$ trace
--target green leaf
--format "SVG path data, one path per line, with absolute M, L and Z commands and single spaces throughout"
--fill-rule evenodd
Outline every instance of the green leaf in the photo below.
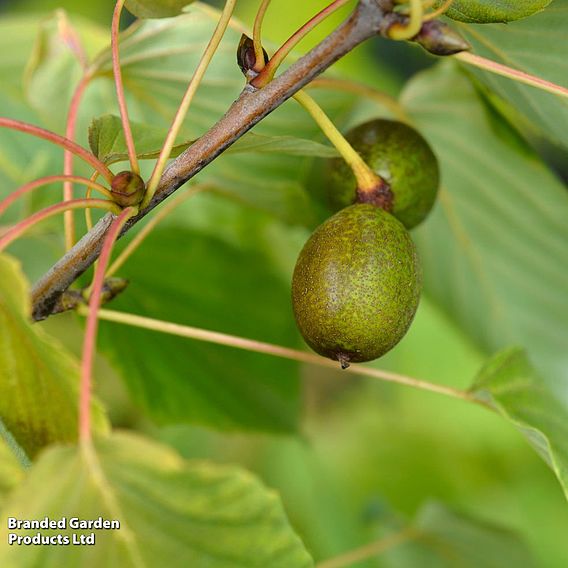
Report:
M 118 116 L 109 114 L 93 119 L 89 128 L 89 145 L 93 153 L 106 164 L 110 164 L 128 160 L 128 155 L 121 120 Z M 162 128 L 131 121 L 132 134 L 135 141 L 137 156 L 141 159 L 153 159 L 158 157 L 167 132 Z M 194 142 L 192 140 L 175 144 L 169 157 L 176 157 Z
M 529 548 L 516 533 L 508 529 L 450 509 L 441 503 L 431 502 L 421 508 L 411 526 L 408 536 L 409 542 L 387 553 L 385 566 L 389 568 L 413 568 L 417 566 L 424 568 L 498 568 L 506 566 L 521 568 L 535 568 L 536 566 Z
M 474 23 L 508 22 L 530 16 L 541 10 L 550 4 L 551 0 L 455 0 L 447 12 L 449 17 L 460 21 Z M 437 7 L 443 4 L 443 0 L 438 0 Z
M 558 477 L 566 497 L 568 498 L 568 408 L 556 399 L 553 394 L 533 368 L 524 350 L 513 348 L 498 353 L 482 368 L 470 390 L 479 400 L 489 405 L 510 422 L 522 433 L 534 449 L 545 461 Z
M 336 157 L 339 155 L 336 149 L 329 145 L 306 139 L 293 136 L 269 136 L 248 132 L 231 146 L 227 151 L 227 154 L 258 153 L 261 154 L 272 154 L 271 159 L 276 159 L 280 156 L 315 157 L 328 158 Z
M 27 458 L 22 455 L 22 451 L 16 445 L 0 420 L 0 510 L 3 508 L 7 495 L 23 480 L 25 472 L 22 463 Z
M 248 132 L 227 150 L 228 153 L 239 153 L 250 152 L 297 156 L 334 157 L 338 155 L 334 148 L 311 140 L 302 139 L 291 136 L 266 136 Z M 93 120 L 89 129 L 89 144 L 92 151 L 99 159 L 108 164 L 128 160 L 128 154 L 120 117 L 113 115 L 105 115 Z M 164 129 L 142 123 L 132 122 L 131 126 L 136 145 L 137 156 L 141 159 L 154 159 L 158 157 L 167 133 Z M 191 145 L 194 141 L 186 141 L 175 144 L 169 157 L 175 158 Z
M 39 325 L 30 324 L 30 313 L 29 288 L 16 261 L 5 255 L 0 255 L 0 388 L 2 392 L 0 399 L 0 417 L 19 445 L 32 457 L 40 448 L 55 442 L 71 442 L 77 439 L 77 420 L 79 364 L 54 338 L 47 335 Z M 98 403 L 93 402 L 93 419 L 97 431 L 104 433 L 109 429 L 104 413 Z
M 418 76 L 407 85 L 402 100 L 419 129 L 431 143 L 441 163 L 442 189 L 432 215 L 414 233 L 422 257 L 425 290 L 464 331 L 490 353 L 512 344 L 525 346 L 549 383 L 561 394 L 568 384 L 568 352 L 565 344 L 566 324 L 568 317 L 567 289 L 568 193 L 565 186 L 551 173 L 502 118 L 491 112 L 469 81 L 450 61 Z
M 185 6 L 190 4 L 195 0 L 126 0 L 125 7 L 134 15 L 139 18 L 163 18 L 176 16 L 182 13 Z
M 277 496 L 246 471 L 205 462 L 185 461 L 169 448 L 131 434 L 118 434 L 97 443 L 95 447 L 55 448 L 43 454 L 25 482 L 12 496 L 3 514 L 4 519 L 10 516 L 20 519 L 70 518 L 116 520 L 120 522 L 119 530 L 95 530 L 96 546 L 9 546 L 5 537 L 0 543 L 0 562 L 2 566 L 23 568 L 40 566 L 101 566 L 148 567 L 159 566 L 203 568 L 307 568 L 314 565 L 301 541 L 292 530 Z M 44 530 L 41 534 L 91 534 L 92 530 Z M 36 535 L 38 530 L 11 531 L 20 535 Z
M 161 423 L 194 422 L 222 429 L 267 430 L 277 432 L 292 432 L 296 430 L 299 411 L 299 384 L 297 364 L 261 355 L 105 322 L 101 327 L 101 347 L 119 369 L 136 401 L 146 409 L 153 418 Z M 120 273 L 131 281 L 128 292 L 113 302 L 113 308 L 123 311 L 280 344 L 296 345 L 298 338 L 290 307 L 289 284 L 276 275 L 267 255 L 258 248 L 244 249 L 192 231 L 173 229 L 155 231 Z M 249 224 L 240 230 L 252 231 Z
M 568 88 L 568 43 L 566 39 L 566 30 L 568 26 L 568 0 L 555 0 L 546 10 L 524 21 L 513 23 L 507 26 L 497 25 L 480 26 L 460 25 L 459 30 L 472 45 L 475 53 L 497 62 L 536 76 Z M 502 97 L 520 114 L 532 129 L 568 148 L 568 132 L 565 126 L 568 121 L 568 100 L 566 99 L 491 73 L 467 66 L 467 70 L 475 74 L 489 89 Z

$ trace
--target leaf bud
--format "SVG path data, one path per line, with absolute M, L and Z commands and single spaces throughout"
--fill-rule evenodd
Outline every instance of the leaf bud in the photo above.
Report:
M 129 280 L 124 278 L 116 277 L 111 277 L 106 279 L 105 279 L 102 290 L 101 299 L 101 305 L 108 303 L 126 289 L 129 284 Z
M 142 200 L 144 196 L 146 188 L 143 179 L 138 175 L 130 171 L 123 171 L 114 176 L 111 183 L 111 193 L 115 202 L 122 207 L 127 207 L 139 204 Z
M 412 39 L 427 51 L 438 56 L 447 56 L 471 49 L 470 44 L 457 32 L 445 23 L 437 20 L 433 20 L 424 23 L 419 33 Z
M 264 61 L 262 66 L 257 66 L 256 57 L 253 40 L 245 34 L 242 34 L 237 51 L 237 62 L 241 70 L 247 79 L 250 80 L 255 77 L 262 68 L 269 60 L 268 54 L 263 47 Z

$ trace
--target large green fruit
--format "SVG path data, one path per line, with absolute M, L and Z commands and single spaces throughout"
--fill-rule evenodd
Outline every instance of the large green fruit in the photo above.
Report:
M 398 220 L 384 210 L 368 204 L 356 204 L 341 210 L 317 228 L 306 243 L 297 260 L 292 283 L 292 298 L 295 317 L 300 330 L 307 343 L 318 353 L 342 363 L 369 361 L 378 358 L 397 344 L 408 330 L 418 305 L 421 285 L 419 264 L 415 247 L 408 232 Z
M 506 22 L 516 20 L 527 17 L 545 8 L 552 0 L 455 0 L 446 13 L 447 16 L 456 20 L 472 23 L 483 23 Z M 441 5 L 444 0 L 439 0 L 436 7 Z
M 393 198 L 392 214 L 397 217 L 409 230 L 419 224 L 429 213 L 435 201 L 439 184 L 439 171 L 437 159 L 426 141 L 416 130 L 401 122 L 382 119 L 377 119 L 359 125 L 347 133 L 346 138 L 369 166 L 380 176 L 389 183 Z M 356 192 L 357 184 L 351 169 L 342 158 L 331 160 L 329 194 L 330 202 L 333 208 L 337 210 L 354 203 L 357 198 Z

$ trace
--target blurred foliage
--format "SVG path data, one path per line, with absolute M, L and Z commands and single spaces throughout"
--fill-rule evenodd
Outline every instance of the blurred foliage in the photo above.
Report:
M 178 449 L 184 457 L 236 463 L 249 468 L 280 493 L 291 523 L 316 559 L 328 558 L 375 540 L 414 521 L 437 533 L 467 541 L 472 532 L 495 524 L 517 532 L 544 568 L 567 567 L 568 509 L 553 474 L 510 425 L 482 408 L 339 373 L 331 373 L 188 341 L 163 341 L 163 337 L 102 324 L 104 353 L 129 352 L 116 368 L 127 367 L 130 395 L 120 389 L 118 374 L 101 355 L 97 369 L 101 393 L 115 425 L 142 431 Z M 401 344 L 377 364 L 382 368 L 466 389 L 491 350 L 515 340 L 535 349 L 538 364 L 551 372 L 544 377 L 565 392 L 566 360 L 561 342 L 565 328 L 565 191 L 500 112 L 513 116 L 507 101 L 524 100 L 538 123 L 549 96 L 533 93 L 539 108 L 523 93 L 480 75 L 480 79 L 506 97 L 491 101 L 450 64 L 417 77 L 404 90 L 403 103 L 440 154 L 444 172 L 443 198 L 432 218 L 416 234 L 424 257 L 427 292 L 411 330 Z M 123 309 L 297 346 L 286 293 L 293 260 L 312 226 L 327 213 L 318 195 L 317 169 L 308 158 L 253 154 L 224 156 L 201 176 L 217 190 L 193 198 L 178 208 L 124 270 L 134 283 L 122 300 Z M 13 47 L 0 57 L 2 113 L 61 130 L 76 68 L 59 52 L 33 69 L 25 100 L 21 74 L 32 52 L 35 31 L 13 19 L 0 30 Z M 167 124 L 199 52 L 136 61 L 139 45 L 124 45 L 125 75 L 133 87 L 130 97 L 133 118 L 160 128 Z M 401 91 L 403 78 L 433 61 L 415 47 L 371 40 L 336 65 L 341 73 L 392 93 Z M 2 131 L 0 146 L 0 194 L 40 174 L 59 171 L 62 153 L 33 140 Z M 227 108 L 243 83 L 228 44 L 226 57 L 214 63 L 209 78 L 188 120 L 184 135 L 193 139 Z M 60 222 L 47 223 L 10 250 L 22 260 L 28 276 L 35 277 L 59 255 Z M 22 0 L 0 3 L 2 12 L 36 14 L 61 6 L 108 27 L 114 3 L 67 0 Z M 266 18 L 266 36 L 279 43 L 327 1 L 274 1 Z M 87 142 L 87 127 L 93 117 L 116 112 L 106 53 L 79 120 L 80 141 Z M 267 136 L 291 134 L 324 142 L 301 109 L 291 101 L 254 131 Z M 317 99 L 341 126 L 386 111 L 340 94 L 322 92 Z M 278 416 L 281 430 L 300 430 L 299 437 L 218 433 L 175 421 L 220 422 L 212 401 L 219 403 L 225 423 L 262 427 Z M 358 564 L 362 567 L 423 566 L 432 552 L 403 548 L 380 558 Z M 82 324 L 67 314 L 41 325 L 77 353 Z M 529 553 L 517 556 L 517 540 L 506 531 L 495 552 L 517 568 L 533 566 Z M 12 220 L 57 198 L 47 188 L 12 212 Z M 75 19 L 88 33 L 88 44 L 98 48 L 108 40 L 107 30 Z M 328 33 L 342 17 L 338 13 L 300 44 L 300 52 Z M 250 24 L 258 2 L 239 1 L 239 17 Z M 170 271 L 167 261 L 156 270 L 147 270 L 157 259 L 168 260 L 178 249 L 184 261 Z M 164 45 L 187 41 L 186 29 L 161 34 Z M 503 37 L 514 53 L 514 33 L 533 19 L 511 25 Z M 143 75 L 157 71 L 178 73 L 171 83 Z M 560 137 L 564 108 L 559 106 L 550 117 Z M 54 68 L 59 69 L 63 92 L 48 81 Z M 535 186 L 545 198 L 538 208 L 531 202 Z M 0 478 L 0 498 L 14 482 Z M 423 508 L 434 499 L 450 509 Z M 476 153 L 465 142 L 479 140 Z M 300 422 L 299 391 L 305 402 Z M 475 529 L 463 520 L 475 516 Z M 158 426 L 140 408 L 149 409 Z M 192 384 L 196 368 L 201 382 Z M 540 26 L 547 13 L 534 19 Z
M 0 13 L 25 14 L 33 14 L 46 13 L 60 8 L 72 13 L 84 16 L 94 21 L 104 25 L 109 23 L 111 19 L 114 6 L 113 0 L 101 0 L 94 2 L 71 0 L 0 0 Z
M 51 444 L 76 442 L 78 435 L 78 409 L 76 403 L 79 391 L 79 366 L 76 360 L 68 354 L 62 345 L 28 320 L 30 309 L 30 293 L 28 285 L 17 261 L 4 254 L 0 256 L 0 350 L 2 356 L 0 363 L 0 388 L 3 393 L 0 404 L 1 425 L 10 432 L 17 443 L 29 457 L 35 457 L 41 449 Z M 93 400 L 92 406 L 94 431 L 99 432 L 108 432 L 110 426 L 98 401 Z
M 9 516 L 28 519 L 70 519 L 77 514 L 79 501 L 83 519 L 96 519 L 105 511 L 121 523 L 120 530 L 107 530 L 97 535 L 96 546 L 10 546 L 5 538 L 0 544 L 0 560 L 2 565 L 34 568 L 38 566 L 86 566 L 94 561 L 107 567 L 168 565 L 174 568 L 190 566 L 213 568 L 228 568 L 232 566 L 287 568 L 308 568 L 313 565 L 299 538 L 289 529 L 281 503 L 249 473 L 233 467 L 224 467 L 198 462 L 186 462 L 170 449 L 132 434 L 115 434 L 87 450 L 74 447 L 54 448 L 43 454 L 31 473 L 5 506 Z M 88 535 L 90 531 L 75 531 L 69 526 L 56 532 L 70 538 L 73 533 Z M 24 531 L 31 537 L 38 531 Z
M 462 25 L 457 26 L 478 54 L 528 73 L 545 76 L 549 80 L 558 84 L 563 84 L 568 76 L 568 46 L 565 40 L 565 21 L 568 14 L 568 2 L 557 1 L 551 8 L 515 24 L 513 28 L 495 24 L 475 27 Z M 508 110 L 506 105 L 502 105 L 505 110 L 509 112 L 522 129 L 532 134 L 543 136 L 566 150 L 568 146 L 568 136 L 563 126 L 568 120 L 568 107 L 564 99 L 519 83 L 510 81 L 496 75 L 476 69 L 473 73 L 487 86 L 489 92 L 503 97 L 512 104 L 512 109 Z

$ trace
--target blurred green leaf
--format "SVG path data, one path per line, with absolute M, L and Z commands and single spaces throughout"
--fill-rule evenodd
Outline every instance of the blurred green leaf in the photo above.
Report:
M 442 189 L 432 216 L 414 232 L 423 262 L 425 290 L 479 345 L 492 352 L 512 344 L 526 346 L 538 367 L 544 371 L 546 380 L 561 393 L 568 384 L 568 356 L 565 339 L 568 305 L 566 301 L 568 249 L 568 193 L 565 187 L 502 119 L 491 113 L 468 80 L 451 61 L 418 75 L 407 87 L 401 99 L 416 124 L 432 145 L 441 163 Z
M 478 24 L 482 23 L 501 22 L 508 22 L 527 17 L 541 10 L 550 4 L 551 0 L 455 0 L 447 12 L 448 16 L 456 20 Z M 438 0 L 437 7 L 443 4 L 444 0 Z
M 130 434 L 118 434 L 97 443 L 95 447 L 55 448 L 43 454 L 26 481 L 11 497 L 2 515 L 21 519 L 70 518 L 119 520 L 121 529 L 95 532 L 96 546 L 9 546 L 5 537 L 0 544 L 0 563 L 5 567 L 68 566 L 161 566 L 203 568 L 233 568 L 239 566 L 264 568 L 306 568 L 314 565 L 301 542 L 291 529 L 279 499 L 248 472 L 205 462 L 185 461 L 169 448 Z M 88 534 L 93 531 L 46 531 L 41 534 Z M 14 531 L 21 535 L 35 535 L 37 531 Z
M 23 84 L 24 71 L 29 63 L 35 42 L 42 25 L 36 17 L 25 17 L 3 16 L 0 21 L 0 106 L 2 115 L 33 123 L 37 121 L 37 114 L 30 106 L 24 91 Z M 4 197 L 18 186 L 47 173 L 56 173 L 55 167 L 61 170 L 61 152 L 59 148 L 35 137 L 1 128 L 0 133 L 0 198 Z M 33 206 L 46 203 L 53 194 L 47 189 L 33 195 L 29 195 L 9 210 L 2 222 L 11 222 L 21 217 L 22 209 L 25 213 Z
M 550 390 L 537 374 L 529 361 L 525 352 L 519 349 L 507 349 L 494 357 L 482 368 L 470 390 L 481 401 L 488 404 L 509 421 L 513 423 L 554 472 L 558 478 L 568 499 L 568 408 L 556 399 Z
M 4 198 L 17 187 L 37 177 L 41 177 L 46 171 L 55 171 L 56 160 L 61 160 L 61 154 L 56 147 L 34 137 L 8 129 L 0 128 L 0 198 Z M 43 191 L 38 191 L 35 196 L 30 194 L 11 207 L 2 219 L 2 225 L 6 222 L 12 222 L 21 217 L 23 212 L 37 203 L 45 203 L 45 199 L 54 199 L 57 194 L 47 188 Z M 3 114 L 25 121 L 33 121 L 34 115 L 26 105 L 0 89 L 0 103 Z
M 62 132 L 61 126 L 66 122 L 69 105 L 74 91 L 83 74 L 90 55 L 98 52 L 107 45 L 108 37 L 105 31 L 87 20 L 77 19 L 77 28 L 63 10 L 57 10 L 55 14 L 38 22 L 36 17 L 33 26 L 38 29 L 33 49 L 25 69 L 23 85 L 26 98 L 32 108 L 36 110 L 42 121 L 49 128 Z
M 185 6 L 192 3 L 195 0 L 126 0 L 125 7 L 134 15 L 139 18 L 163 18 L 176 16 L 182 13 Z
M 542 78 L 568 88 L 568 41 L 566 41 L 566 30 L 568 26 L 568 0 L 555 0 L 546 10 L 526 20 L 512 23 L 506 26 L 496 24 L 484 26 L 460 25 L 459 30 L 471 44 L 475 53 L 497 62 Z M 467 65 L 467 70 L 472 72 L 491 90 L 503 97 L 517 111 L 525 118 L 532 127 L 544 135 L 568 148 L 568 134 L 565 126 L 568 121 L 568 100 L 506 78 Z
M 24 478 L 24 471 L 23 467 L 15 453 L 13 448 L 6 442 L 5 438 L 6 434 L 2 423 L 0 421 L 0 507 L 0 511 L 3 507 L 7 496 Z
M 0 398 L 0 417 L 17 442 L 32 457 L 40 448 L 55 442 L 71 442 L 77 439 L 77 423 L 79 364 L 56 340 L 45 333 L 39 325 L 31 325 L 30 318 L 29 287 L 22 274 L 18 262 L 5 255 L 0 255 L 0 378 L 2 394 Z M 93 404 L 93 417 L 97 430 L 102 433 L 109 430 L 105 415 L 96 400 Z
M 70 33 L 66 27 L 71 25 L 63 13 L 41 19 L 37 15 L 24 17 L 3 16 L 0 21 L 0 106 L 2 115 L 56 130 L 64 133 L 68 102 L 76 82 L 79 65 L 67 42 L 66 34 Z M 0 196 L 4 196 L 20 185 L 38 177 L 61 173 L 63 153 L 60 147 L 26 134 L 2 128 L 0 132 Z M 62 184 L 55 184 L 27 195 L 8 211 L 6 221 L 21 218 L 33 211 L 51 204 L 60 199 Z M 73 18 L 73 25 L 79 35 L 88 55 L 100 50 L 109 41 L 105 30 L 81 18 Z M 77 137 L 81 138 L 84 115 L 103 104 L 108 108 L 109 98 L 99 99 L 103 82 L 90 87 L 82 104 Z M 41 234 L 44 241 L 50 240 L 57 244 L 61 243 L 60 236 L 61 218 L 44 221 L 34 232 Z M 58 249 L 50 257 L 44 256 L 43 268 L 47 269 L 62 249 Z M 76 173 L 90 175 L 89 169 L 75 159 Z
M 387 552 L 385 565 L 389 568 L 452 568 L 456 566 L 463 568 L 501 568 L 508 566 L 519 568 L 536 568 L 530 551 L 519 535 L 505 528 L 451 510 L 440 503 L 431 502 L 422 508 L 406 534 L 409 542 Z
M 77 35 L 63 11 L 58 11 L 55 15 L 40 22 L 33 50 L 25 70 L 24 85 L 25 94 L 28 102 L 52 128 L 65 121 L 69 104 L 74 88 L 82 74 L 81 63 L 78 55 L 80 46 Z M 67 77 L 67 81 L 53 80 L 57 76 Z
M 261 355 L 105 322 L 101 327 L 101 347 L 119 368 L 134 398 L 160 423 L 193 422 L 224 429 L 247 429 L 289 432 L 296 431 L 299 411 L 299 384 L 297 364 Z M 285 345 L 296 345 L 297 335 L 290 308 L 289 286 L 278 277 L 270 265 L 269 257 L 257 248 L 243 249 L 193 231 L 172 228 L 155 231 L 120 273 L 132 281 L 127 293 L 113 302 L 113 308 L 128 312 Z
M 249 132 L 242 137 L 228 149 L 226 153 L 241 153 L 245 152 L 274 153 L 281 155 L 325 157 L 337 157 L 337 151 L 332 147 L 310 140 L 296 138 L 292 136 L 265 136 Z M 128 160 L 128 154 L 120 117 L 113 115 L 105 115 L 93 120 L 89 129 L 89 144 L 92 151 L 99 159 L 108 164 Z M 131 126 L 136 146 L 137 156 L 141 159 L 154 159 L 158 157 L 167 133 L 164 129 L 132 121 Z M 191 145 L 194 141 L 184 141 L 173 146 L 170 158 L 176 157 Z
M 22 96 L 22 75 L 28 61 L 34 50 L 36 40 L 38 33 L 38 24 L 37 17 L 4 15 L 0 19 L 0 60 L 0 76 L 2 80 L 2 89 L 4 93 L 8 92 L 12 95 Z

